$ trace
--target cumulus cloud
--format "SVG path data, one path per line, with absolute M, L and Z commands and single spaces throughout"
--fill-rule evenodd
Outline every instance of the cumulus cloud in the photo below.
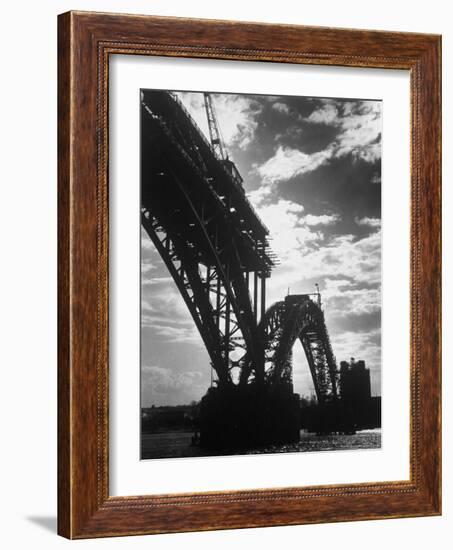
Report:
M 278 285 L 281 289 L 302 280 L 301 265 L 303 266 L 303 279 L 309 279 L 313 277 L 349 277 L 356 281 L 372 283 L 380 283 L 381 247 L 381 234 L 379 230 L 364 238 L 357 238 L 351 234 L 327 236 L 320 228 L 330 226 L 338 222 L 341 217 L 337 214 L 327 214 L 319 215 L 305 214 L 303 205 L 288 200 L 280 199 L 274 202 L 269 200 L 266 194 L 252 192 L 248 195 L 258 214 L 270 231 L 271 244 L 281 263 L 274 271 L 268 286 Z M 278 283 L 285 280 L 289 281 L 283 285 Z
M 257 208 L 260 217 L 268 228 L 272 239 L 272 247 L 283 264 L 291 260 L 295 252 L 300 260 L 300 254 L 308 252 L 311 244 L 322 239 L 324 235 L 319 231 L 314 231 L 303 222 L 303 206 L 291 201 L 280 199 L 278 202 L 261 205 Z
M 337 102 L 330 100 L 319 100 L 322 104 L 308 116 L 301 119 L 307 124 L 329 126 L 336 129 L 336 136 L 323 150 L 308 154 L 298 148 L 279 145 L 275 150 L 273 155 L 262 164 L 255 166 L 255 171 L 262 177 L 264 185 L 270 188 L 276 184 L 313 171 L 335 159 L 341 158 L 347 155 L 351 155 L 353 159 L 373 163 L 381 158 L 381 104 L 377 101 Z M 300 125 L 288 131 L 288 135 L 294 133 L 301 136 Z M 377 173 L 374 178 L 377 183 L 380 177 Z M 274 102 L 273 109 L 277 105 L 288 106 Z
M 327 150 L 311 154 L 306 154 L 299 150 L 287 147 L 279 146 L 273 156 L 261 165 L 256 167 L 256 171 L 263 179 L 263 184 L 273 184 L 280 181 L 286 181 L 298 175 L 313 171 L 326 162 L 331 156 L 331 150 Z
M 313 215 L 309 214 L 304 217 L 304 223 L 310 226 L 323 225 L 331 225 L 340 220 L 340 216 L 336 214 L 328 215 Z
M 335 155 L 342 156 L 351 153 L 354 157 L 359 158 L 367 162 L 374 162 L 381 158 L 381 134 L 382 130 L 381 107 L 381 103 L 377 101 L 372 102 L 361 102 L 357 108 L 353 109 L 350 115 L 341 117 L 341 123 L 342 133 L 338 138 L 338 149 Z
M 165 324 L 159 317 L 149 316 L 144 315 L 142 318 L 142 326 L 151 326 L 155 335 L 162 338 L 162 342 L 176 343 L 180 344 L 185 343 L 194 344 L 198 346 L 202 345 L 201 338 L 193 322 L 188 326 L 172 326 L 167 319 Z
M 381 276 L 381 232 L 377 231 L 366 237 L 358 239 L 351 235 L 335 236 L 324 246 L 312 251 L 304 257 L 304 269 L 313 276 L 320 274 L 324 276 L 338 276 L 348 277 L 357 282 L 379 283 Z
M 211 97 L 217 116 L 220 130 L 225 144 L 227 146 L 237 145 L 240 149 L 246 149 L 248 145 L 252 142 L 258 124 L 257 117 L 261 110 L 260 104 L 250 96 L 230 94 L 219 94 L 213 93 Z M 178 92 L 177 95 L 188 109 L 189 112 L 205 135 L 209 141 L 209 132 L 204 102 L 204 98 L 202 93 L 183 92 Z
M 280 199 L 274 202 L 264 199 L 258 193 L 250 197 L 258 214 L 270 230 L 272 248 L 278 256 L 280 263 L 275 267 L 267 284 L 268 304 L 282 299 L 288 291 L 292 293 L 302 293 L 314 290 L 314 282 L 320 282 L 324 302 L 330 314 L 339 320 L 354 316 L 377 314 L 380 310 L 381 252 L 381 235 L 379 229 L 368 236 L 360 238 L 350 234 L 332 234 L 325 231 L 340 220 L 339 214 L 314 215 L 306 214 L 303 206 L 292 201 Z
M 380 232 L 374 233 L 367 237 L 358 239 L 351 235 L 347 235 L 328 237 L 320 231 L 315 231 L 309 226 L 305 226 L 306 233 L 301 246 L 293 234 L 298 225 L 292 225 L 288 221 L 281 229 L 277 240 L 272 240 L 272 245 L 281 260 L 280 265 L 276 266 L 268 285 L 270 300 L 275 301 L 281 299 L 289 287 L 292 293 L 308 292 L 314 281 L 321 282 L 329 278 L 340 278 L 350 280 L 356 284 L 379 285 L 381 278 L 381 247 Z M 380 292 L 376 290 L 371 293 L 359 292 L 349 288 L 348 293 L 351 300 L 349 314 L 355 306 L 358 311 L 362 312 L 374 310 L 374 305 L 378 303 Z M 338 293 L 344 295 L 344 289 L 337 289 Z M 341 303 L 337 302 L 336 307 L 341 308 Z
M 162 286 L 158 289 L 147 292 L 146 288 L 143 288 L 141 305 L 141 322 L 142 328 L 151 328 L 154 335 L 160 337 L 162 341 L 177 342 L 184 342 L 202 346 L 201 337 L 187 308 L 173 280 L 170 277 L 169 280 L 161 283 Z
M 323 299 L 328 306 L 329 315 L 333 316 L 344 317 L 352 315 L 358 316 L 367 315 L 381 311 L 381 293 L 379 285 L 371 287 L 362 287 L 356 283 L 350 281 L 326 279 L 323 291 Z
M 206 389 L 205 373 L 199 371 L 192 370 L 179 372 L 174 369 L 166 368 L 156 365 L 145 365 L 142 365 L 142 381 L 141 386 L 142 400 L 143 406 L 160 405 L 172 405 L 187 404 L 194 399 L 194 395 L 202 396 Z
M 380 218 L 376 218 L 366 217 L 360 218 L 356 217 L 354 221 L 357 225 L 362 226 L 368 226 L 374 228 L 381 227 L 381 220 Z
M 335 105 L 326 101 L 320 108 L 313 111 L 305 120 L 312 123 L 329 125 L 334 124 L 338 124 L 338 118 L 339 116 L 338 111 Z
M 368 366 L 374 369 L 376 365 L 380 365 L 380 357 L 381 353 L 380 340 L 381 336 L 380 329 L 376 329 L 365 333 L 357 331 L 351 332 L 344 332 L 335 336 L 334 339 L 336 354 L 338 358 L 343 357 L 348 359 L 352 357 L 358 359 L 364 355 L 368 357 Z
M 290 110 L 287 104 L 278 101 L 272 104 L 272 108 L 277 111 L 284 114 L 289 114 L 290 112 Z
M 350 154 L 367 162 L 373 162 L 380 158 L 381 154 L 381 105 L 380 101 L 338 102 L 327 101 L 308 116 L 305 120 L 310 123 L 332 125 L 339 128 L 339 133 L 332 148 L 332 152 L 335 157 L 339 157 Z

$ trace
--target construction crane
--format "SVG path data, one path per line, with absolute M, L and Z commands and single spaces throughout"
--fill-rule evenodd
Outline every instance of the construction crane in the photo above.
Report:
M 204 94 L 204 100 L 209 130 L 210 139 L 212 147 L 218 159 L 223 161 L 228 160 L 228 154 L 225 148 L 223 140 L 218 123 L 216 114 L 212 99 L 210 94 L 205 92 Z
M 243 179 L 234 163 L 229 158 L 228 153 L 219 126 L 215 109 L 212 98 L 210 93 L 204 92 L 203 94 L 208 124 L 211 146 L 215 155 L 224 166 L 232 177 L 236 184 L 243 190 Z

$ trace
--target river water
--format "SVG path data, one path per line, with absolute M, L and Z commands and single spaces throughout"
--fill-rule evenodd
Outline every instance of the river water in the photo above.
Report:
M 318 435 L 302 430 L 300 436 L 300 442 L 296 444 L 271 446 L 264 449 L 247 451 L 247 454 L 266 453 L 299 452 L 310 452 L 367 449 L 379 449 L 381 446 L 381 430 L 379 429 L 357 431 L 355 435 Z
M 381 429 L 376 429 L 359 431 L 353 435 L 318 435 L 301 430 L 300 440 L 297 444 L 268 446 L 264 448 L 249 450 L 243 449 L 224 453 L 229 455 L 248 454 L 260 454 L 294 452 L 312 452 L 346 450 L 377 449 L 381 448 Z M 169 432 L 157 434 L 142 434 L 141 459 L 209 456 L 218 455 L 218 453 L 209 452 L 191 444 L 192 433 L 186 432 Z

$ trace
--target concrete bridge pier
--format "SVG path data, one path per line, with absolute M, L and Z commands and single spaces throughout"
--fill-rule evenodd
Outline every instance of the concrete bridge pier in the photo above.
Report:
M 300 402 L 299 395 L 294 393 L 292 384 L 281 384 L 273 386 L 256 384 L 243 385 L 231 385 L 210 388 L 201 401 L 200 414 L 200 446 L 206 448 L 226 453 L 232 450 L 236 451 L 241 450 L 245 451 L 268 446 L 295 443 L 299 441 L 300 433 Z

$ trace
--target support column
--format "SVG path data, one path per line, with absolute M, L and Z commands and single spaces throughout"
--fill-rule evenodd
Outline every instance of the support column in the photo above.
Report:
M 206 284 L 208 296 L 209 297 L 210 290 L 211 274 L 211 267 L 209 266 L 207 266 L 206 277 Z
M 221 284 L 220 279 L 217 275 L 217 279 L 216 300 L 216 322 L 217 330 L 220 330 L 220 310 L 221 290 Z
M 255 321 L 257 321 L 258 315 L 258 275 L 256 271 L 254 273 L 254 298 L 253 302 L 254 312 Z
M 261 315 L 260 319 L 263 319 L 265 314 L 266 308 L 266 278 L 263 274 L 261 277 Z
M 225 343 L 225 365 L 227 370 L 229 367 L 229 356 L 230 334 L 230 301 L 228 296 L 226 296 L 226 301 L 225 308 L 226 306 L 225 319 L 225 335 L 224 339 Z

